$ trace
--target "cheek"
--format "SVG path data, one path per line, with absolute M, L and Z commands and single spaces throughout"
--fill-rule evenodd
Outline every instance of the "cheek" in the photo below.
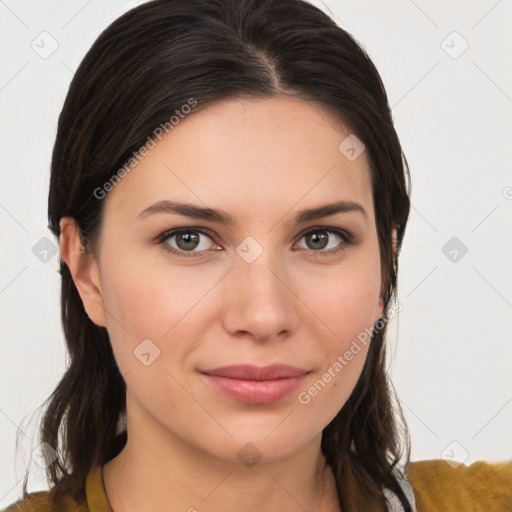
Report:
M 210 270 L 202 273 L 195 267 L 181 268 L 151 263 L 143 265 L 138 258 L 118 258 L 109 260 L 115 264 L 105 265 L 102 294 L 107 314 L 107 327 L 116 360 L 123 376 L 133 369 L 141 371 L 141 362 L 137 357 L 137 353 L 150 353 L 150 360 L 157 355 L 150 367 L 153 375 L 156 368 L 180 366 L 188 353 L 194 349 L 201 338 L 200 330 L 204 322 L 206 296 L 220 276 Z M 129 377 L 134 378 L 133 372 Z
M 310 348 L 319 354 L 317 370 L 300 390 L 296 398 L 299 408 L 303 406 L 309 417 L 317 418 L 316 428 L 324 428 L 337 414 L 349 398 L 361 375 L 371 343 L 372 329 L 374 324 L 375 306 L 378 301 L 378 286 L 376 281 L 370 277 L 365 278 L 342 279 L 324 288 L 325 293 L 316 292 L 307 296 L 312 301 L 308 303 L 322 321 L 314 339 L 314 344 Z
M 302 285 L 300 293 L 309 308 L 326 330 L 327 334 L 324 338 L 329 340 L 340 348 L 367 328 L 372 327 L 379 314 L 379 300 L 380 284 L 379 265 L 372 271 L 372 264 L 340 269 L 339 273 L 333 272 L 319 279 L 315 279 L 313 287 L 309 281 L 309 286 Z
M 351 267 L 345 271 L 341 270 L 336 278 L 325 279 L 316 282 L 317 286 L 301 291 L 307 299 L 307 305 L 316 315 L 312 316 L 317 326 L 316 335 L 312 336 L 316 344 L 310 348 L 319 354 L 319 368 L 306 388 L 302 388 L 306 395 L 301 403 L 305 404 L 310 402 L 313 408 L 323 408 L 334 416 L 349 397 L 359 378 L 366 360 L 371 341 L 372 331 L 378 307 L 380 286 L 379 266 L 368 264 L 359 268 Z
M 173 326 L 193 304 L 194 298 L 200 299 L 198 288 L 191 285 L 181 270 L 170 266 L 164 267 L 160 264 L 156 264 L 149 259 L 144 265 L 141 258 L 124 258 L 111 259 L 111 264 L 105 264 L 105 288 L 102 292 L 106 308 L 116 319 L 111 318 L 110 326 L 114 330 L 118 329 L 120 324 L 135 337 L 159 338 Z
M 117 362 L 123 375 L 134 367 L 140 365 L 134 352 L 143 340 L 150 339 L 158 349 L 153 349 L 154 355 L 161 349 L 159 338 L 161 332 L 170 328 L 174 316 L 173 309 L 178 307 L 177 302 L 168 300 L 171 294 L 178 295 L 172 286 L 167 286 L 157 277 L 157 271 L 154 266 L 148 265 L 142 266 L 141 260 L 117 254 L 115 258 L 112 251 L 104 250 L 105 255 L 102 266 L 102 294 L 107 320 L 107 328 Z M 165 310 L 168 318 L 162 318 Z

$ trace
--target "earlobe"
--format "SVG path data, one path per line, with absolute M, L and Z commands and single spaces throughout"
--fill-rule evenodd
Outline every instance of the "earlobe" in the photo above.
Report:
M 61 260 L 68 266 L 74 282 L 82 300 L 85 309 L 89 317 L 96 325 L 106 327 L 104 306 L 101 291 L 98 262 L 93 256 L 84 250 L 81 242 L 79 230 L 74 220 L 69 217 L 63 217 L 60 222 L 60 252 Z

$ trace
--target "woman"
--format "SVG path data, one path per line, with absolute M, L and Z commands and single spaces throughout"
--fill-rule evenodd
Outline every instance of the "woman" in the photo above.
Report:
M 486 486 L 501 478 L 502 486 L 480 497 L 489 511 L 510 508 L 510 466 L 489 465 L 452 468 L 442 460 L 411 463 L 407 428 L 386 376 L 385 337 L 387 320 L 395 313 L 397 263 L 409 213 L 408 167 L 393 125 L 385 90 L 373 63 L 348 33 L 312 5 L 299 0 L 155 0 L 127 12 L 100 35 L 74 75 L 60 118 L 53 154 L 49 199 L 49 222 L 61 245 L 62 317 L 71 364 L 47 404 L 40 431 L 51 490 L 28 496 L 8 510 L 79 510 L 298 511 L 470 510 L 476 497 L 464 498 L 470 469 Z

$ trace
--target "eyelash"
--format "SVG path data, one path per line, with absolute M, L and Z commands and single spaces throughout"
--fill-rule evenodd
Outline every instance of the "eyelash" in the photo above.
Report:
M 157 243 L 162 245 L 166 251 L 183 258 L 190 258 L 199 257 L 204 251 L 198 251 L 200 252 L 178 250 L 165 243 L 168 239 L 181 233 L 199 233 L 204 235 L 213 241 L 213 234 L 202 228 L 186 227 L 188 228 L 179 228 L 164 232 L 157 238 Z M 320 251 L 309 250 L 316 256 L 324 257 L 333 255 L 356 243 L 355 238 L 345 231 L 337 228 L 332 228 L 319 226 L 308 230 L 301 235 L 299 240 L 313 233 L 321 232 L 325 232 L 339 236 L 343 240 L 336 248 L 325 251 L 319 250 Z

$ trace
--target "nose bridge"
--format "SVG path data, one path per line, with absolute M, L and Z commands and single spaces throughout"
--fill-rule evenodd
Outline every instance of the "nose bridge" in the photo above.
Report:
M 257 338 L 266 338 L 278 334 L 284 330 L 293 330 L 297 319 L 295 299 L 293 294 L 287 286 L 287 273 L 285 263 L 270 242 L 266 248 L 252 237 L 248 237 L 237 246 L 232 270 L 229 277 L 228 292 L 229 302 L 225 316 L 226 328 L 231 331 L 249 331 Z

